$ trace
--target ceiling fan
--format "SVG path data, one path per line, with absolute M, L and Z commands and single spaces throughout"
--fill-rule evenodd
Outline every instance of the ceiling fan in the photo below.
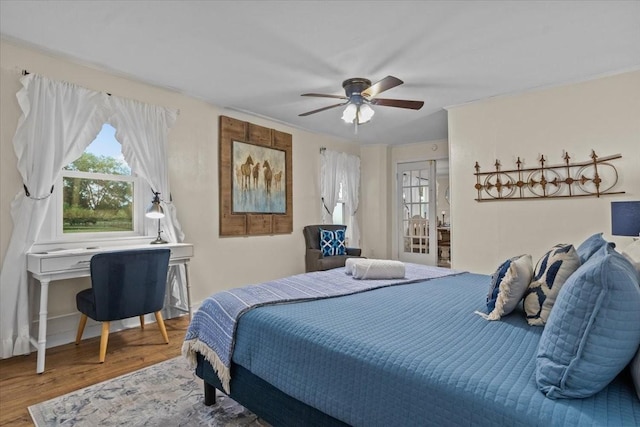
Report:
M 341 99 L 346 101 L 340 103 L 321 108 L 300 114 L 301 117 L 306 116 L 334 108 L 346 105 L 342 118 L 346 123 L 355 123 L 357 132 L 357 126 L 370 121 L 375 112 L 370 105 L 377 105 L 418 110 L 424 105 L 423 101 L 376 98 L 377 95 L 396 86 L 403 84 L 403 81 L 393 76 L 387 76 L 372 85 L 370 80 L 363 78 L 351 78 L 344 81 L 342 85 L 345 91 L 346 96 L 314 93 L 305 93 L 300 96 L 331 98 Z

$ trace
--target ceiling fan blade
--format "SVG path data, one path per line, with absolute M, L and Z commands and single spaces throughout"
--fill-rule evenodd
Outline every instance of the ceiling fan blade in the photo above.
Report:
M 423 101 L 404 100 L 392 99 L 387 99 L 375 98 L 370 100 L 371 104 L 376 105 L 394 107 L 410 109 L 419 110 L 424 105 Z
M 395 77 L 391 76 L 388 76 L 375 83 L 368 88 L 362 92 L 362 95 L 369 97 L 374 97 L 378 94 L 382 92 L 392 88 L 400 85 L 404 83 L 403 81 Z
M 348 100 L 347 102 L 337 104 L 325 107 L 307 112 L 305 113 L 299 114 L 300 117 L 306 116 L 320 112 L 330 109 L 348 104 Z
M 342 95 L 319 94 L 317 94 L 319 93 L 306 93 L 301 95 L 301 96 L 314 97 L 335 98 L 338 99 L 348 99 L 346 96 Z

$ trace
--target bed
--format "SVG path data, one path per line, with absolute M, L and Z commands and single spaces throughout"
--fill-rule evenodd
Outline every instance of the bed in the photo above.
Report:
M 521 307 L 499 321 L 488 321 L 474 312 L 485 310 L 491 276 L 462 272 L 451 275 L 386 286 L 342 296 L 281 304 L 261 305 L 245 312 L 238 318 L 230 368 L 231 378 L 226 394 L 275 426 L 386 426 L 435 425 L 582 426 L 587 425 L 640 426 L 640 402 L 628 369 L 624 369 L 605 389 L 586 399 L 550 399 L 541 392 L 536 383 L 536 355 L 543 328 L 529 326 Z M 215 403 L 215 389 L 225 390 L 214 365 L 202 352 L 194 351 L 197 375 L 204 380 L 205 404 Z M 332 273 L 344 275 L 344 269 L 336 269 Z

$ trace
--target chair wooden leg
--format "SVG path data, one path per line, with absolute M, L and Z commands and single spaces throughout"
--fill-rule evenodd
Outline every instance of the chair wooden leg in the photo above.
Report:
M 102 330 L 100 344 L 100 360 L 99 358 L 100 363 L 104 363 L 106 355 L 106 352 L 109 335 L 110 327 L 110 322 L 106 321 L 102 323 Z
M 168 335 L 166 329 L 162 315 L 160 311 L 154 312 L 156 320 L 161 332 L 164 339 L 167 344 L 169 343 Z
M 86 314 L 82 314 L 81 317 L 78 328 L 75 344 L 78 345 L 80 342 L 86 325 L 87 319 L 88 318 Z
M 140 315 L 139 317 L 140 321 L 141 329 L 144 329 L 145 324 L 144 315 Z

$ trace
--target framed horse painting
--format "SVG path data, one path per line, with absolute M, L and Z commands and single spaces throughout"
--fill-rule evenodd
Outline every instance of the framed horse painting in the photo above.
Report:
M 220 236 L 238 236 L 291 233 L 293 228 L 292 181 L 292 135 L 225 116 L 220 116 L 219 162 L 220 204 Z
M 234 174 L 232 182 L 232 207 L 233 213 L 275 213 L 282 214 L 286 213 L 286 188 L 281 184 L 286 181 L 285 159 L 286 155 L 285 151 L 255 145 L 233 140 L 232 145 L 232 162 Z

